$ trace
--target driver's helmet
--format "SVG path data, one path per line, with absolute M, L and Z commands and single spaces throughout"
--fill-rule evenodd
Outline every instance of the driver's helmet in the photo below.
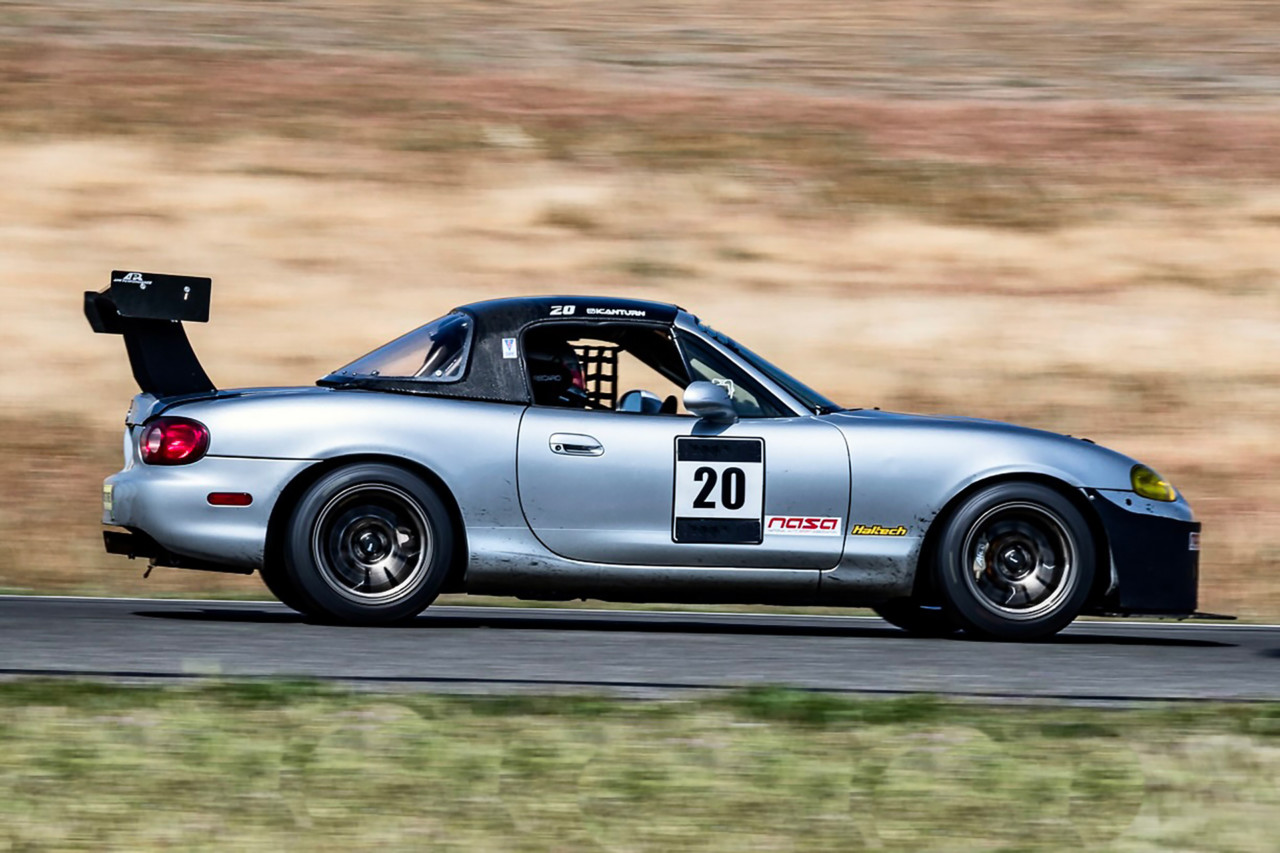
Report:
M 565 341 L 530 344 L 525 353 L 535 404 L 584 408 L 588 401 L 582 364 L 576 351 Z

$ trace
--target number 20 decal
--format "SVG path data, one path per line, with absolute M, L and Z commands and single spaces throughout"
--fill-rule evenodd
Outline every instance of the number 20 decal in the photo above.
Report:
M 682 436 L 677 438 L 675 447 L 672 540 L 681 543 L 736 544 L 754 545 L 763 542 L 763 514 L 765 483 L 764 440 L 759 438 L 712 438 Z
M 736 467 L 724 468 L 723 474 L 719 476 L 720 486 L 719 494 L 721 503 L 725 509 L 736 510 L 741 509 L 746 499 L 746 475 L 742 468 Z M 697 469 L 694 474 L 694 481 L 703 483 L 701 490 L 693 502 L 693 508 L 716 510 L 716 502 L 712 496 L 715 491 L 717 482 L 717 471 L 713 468 L 704 466 Z
M 576 314 L 576 305 L 555 305 L 550 307 L 550 316 L 570 316 Z

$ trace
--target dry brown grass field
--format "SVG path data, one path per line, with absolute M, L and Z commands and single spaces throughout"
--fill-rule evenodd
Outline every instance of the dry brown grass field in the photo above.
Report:
M 134 389 L 119 340 L 91 334 L 78 310 L 81 290 L 102 287 L 113 267 L 204 274 L 216 279 L 212 323 L 190 330 L 197 350 L 219 386 L 303 383 L 458 303 L 505 294 L 590 292 L 674 301 L 694 310 L 846 404 L 1000 418 L 1092 438 L 1150 462 L 1185 492 L 1205 522 L 1202 608 L 1261 618 L 1280 617 L 1280 333 L 1280 7 L 1273 3 L 1107 2 L 636 2 L 176 2 L 157 5 L 68 2 L 0 3 L 0 586 L 18 589 L 125 593 L 259 591 L 258 581 L 159 571 L 144 583 L 140 566 L 99 553 L 98 481 L 117 467 L 120 417 Z

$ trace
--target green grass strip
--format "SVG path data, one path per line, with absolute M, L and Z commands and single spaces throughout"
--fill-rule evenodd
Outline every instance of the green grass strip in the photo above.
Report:
M 0 850 L 86 849 L 437 850 L 677 851 L 682 850 L 1272 850 L 1280 832 L 1280 704 L 1203 704 L 1112 709 L 947 702 L 929 697 L 857 699 L 767 687 L 694 700 L 639 702 L 584 696 L 454 697 L 411 693 L 377 694 L 318 684 L 274 681 L 134 688 L 72 681 L 25 680 L 0 684 Z

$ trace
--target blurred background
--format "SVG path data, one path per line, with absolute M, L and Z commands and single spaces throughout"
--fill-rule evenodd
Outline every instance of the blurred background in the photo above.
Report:
M 493 296 L 557 292 L 632 296 L 681 303 L 846 405 L 991 417 L 1088 437 L 1149 462 L 1185 493 L 1205 523 L 1201 608 L 1265 619 L 1280 616 L 1280 447 L 1280 111 L 1280 3 L 1062 0 L 943 3 L 756 0 L 617 3 L 517 0 L 112 3 L 107 0 L 0 3 L 0 589 L 64 592 L 262 594 L 259 580 L 160 570 L 144 583 L 141 565 L 101 553 L 99 481 L 119 467 L 121 419 L 134 388 L 119 339 L 92 335 L 80 312 L 81 295 L 121 268 L 211 276 L 215 282 L 211 324 L 189 329 L 196 349 L 218 386 L 305 384 L 396 335 L 463 303 Z

